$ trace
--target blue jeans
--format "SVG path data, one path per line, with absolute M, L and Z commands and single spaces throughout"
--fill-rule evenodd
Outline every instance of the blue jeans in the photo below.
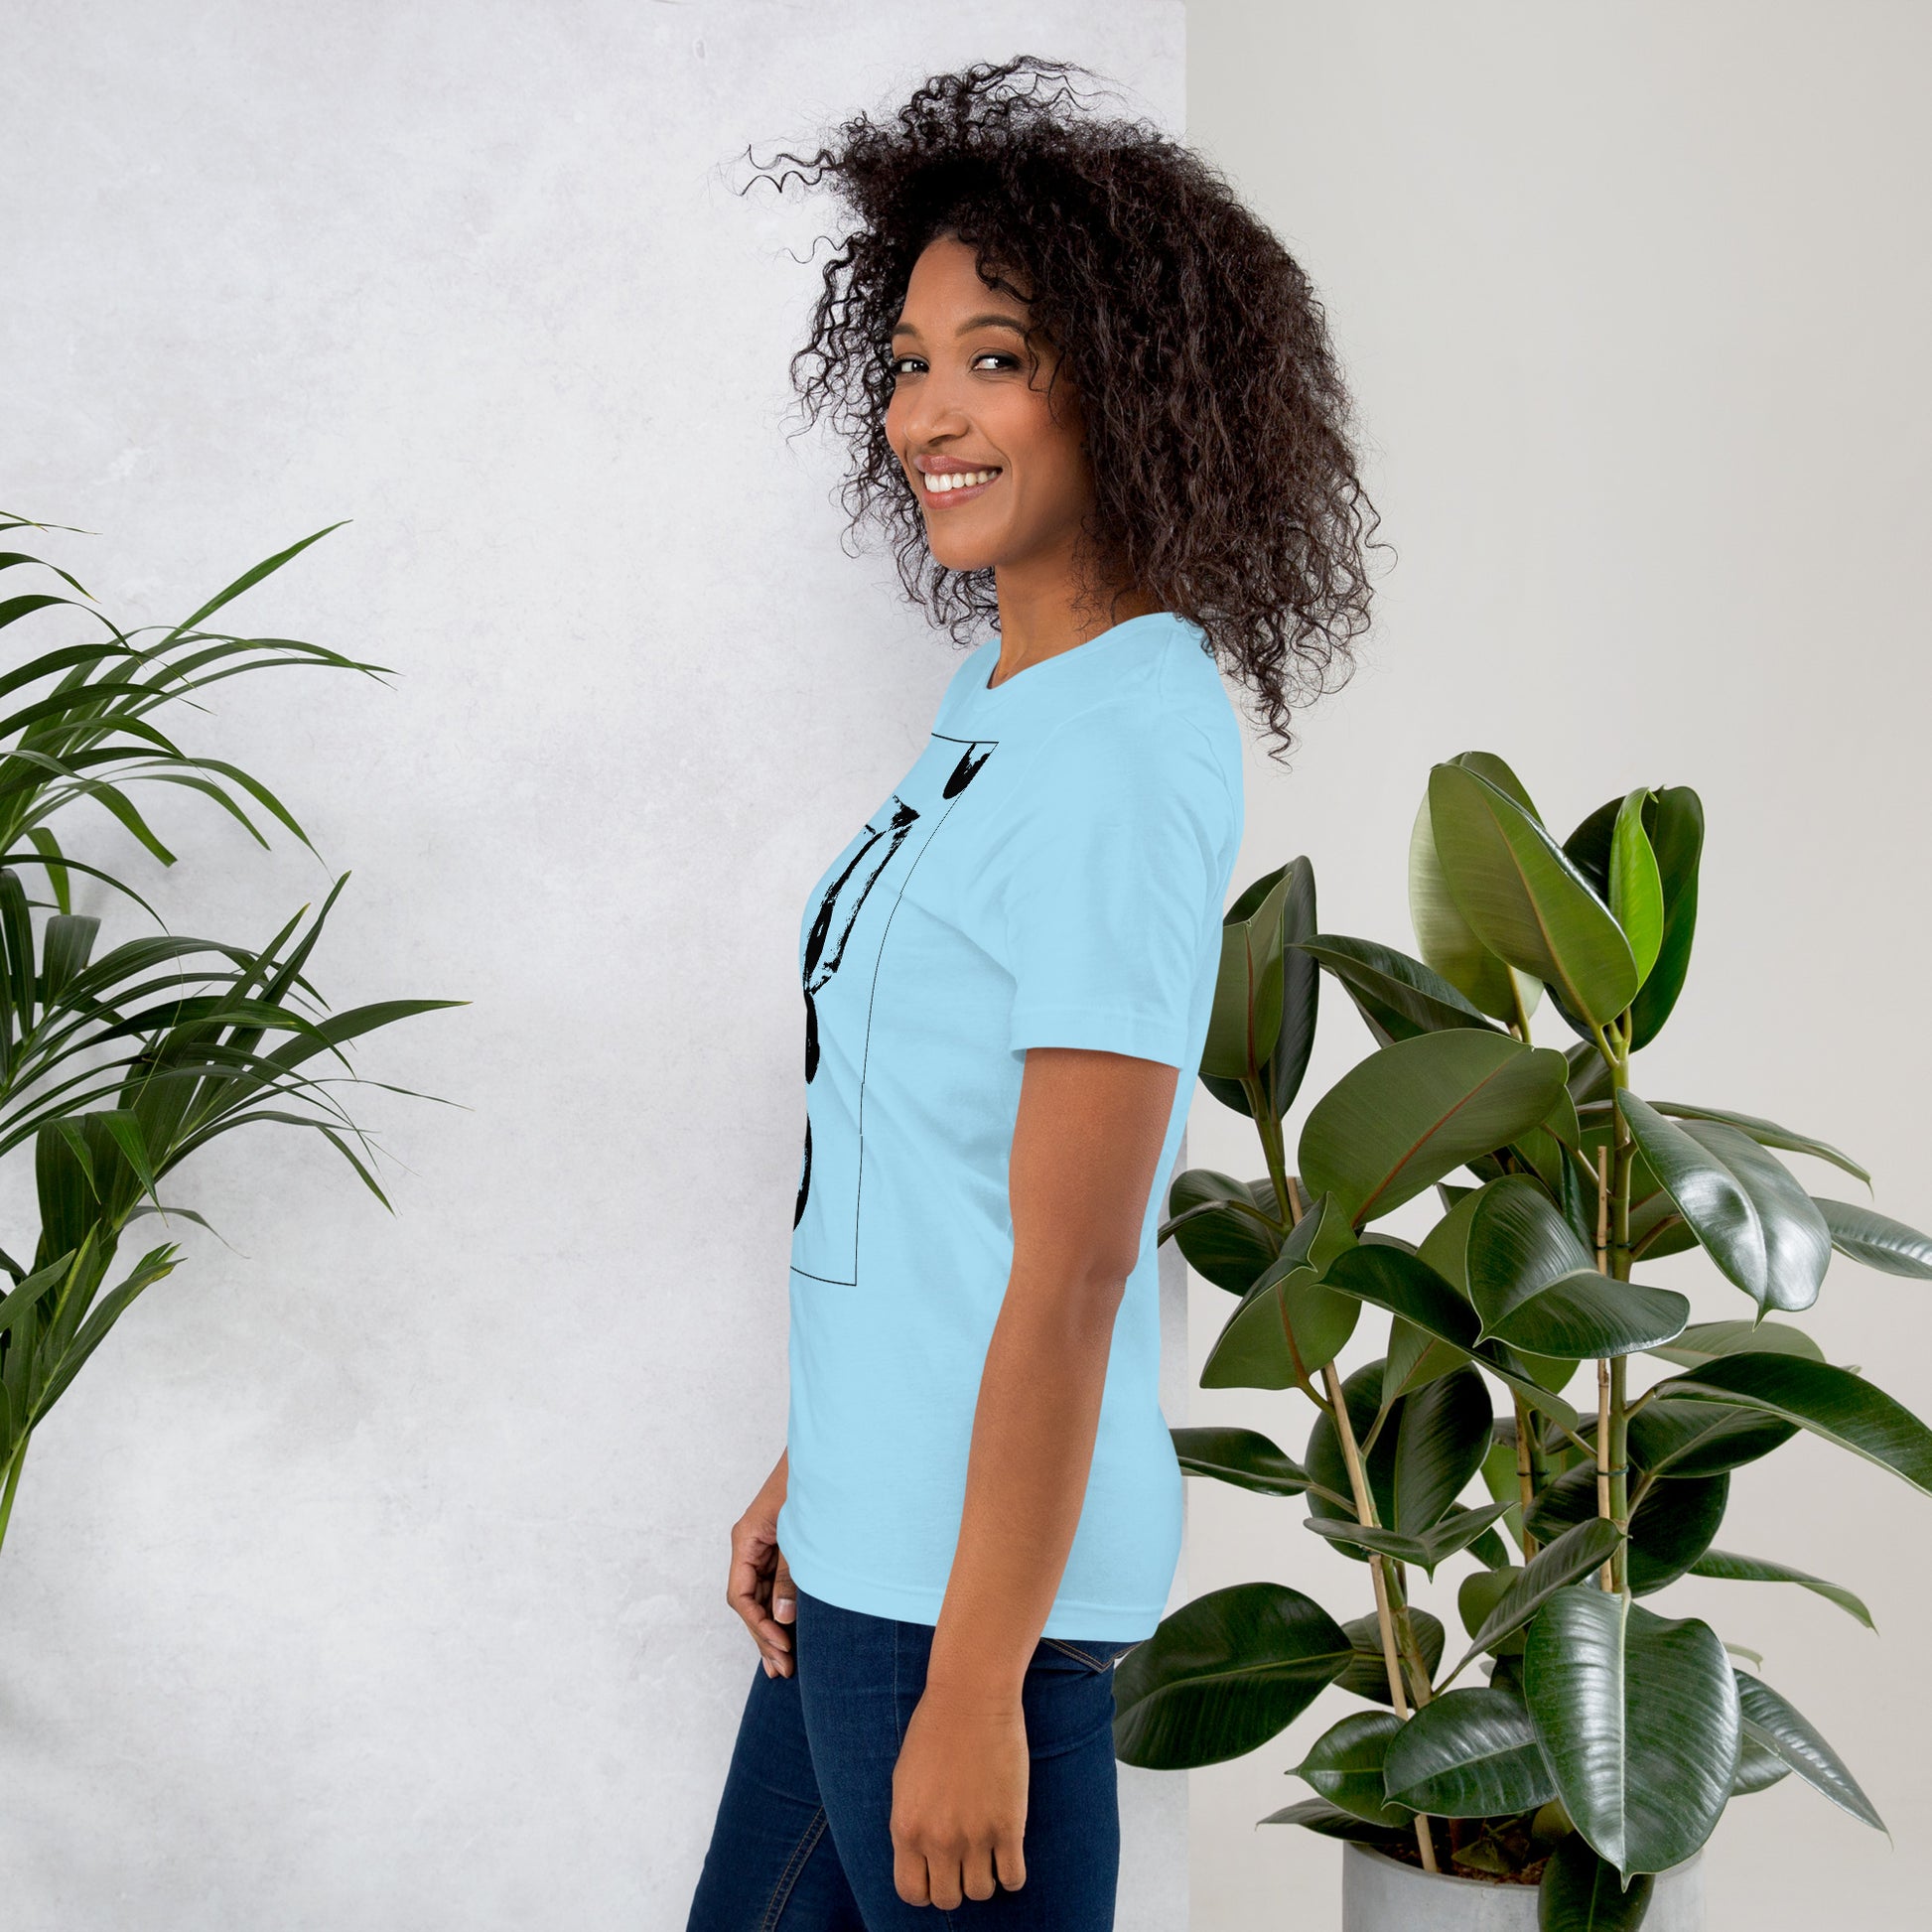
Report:
M 1119 1852 L 1112 1666 L 1133 1644 L 1040 1638 L 1023 1681 L 1023 1711 L 1031 1757 L 1023 1886 L 950 1909 L 906 1904 L 896 1890 L 890 1830 L 893 1774 L 905 1729 L 923 1689 L 933 1627 L 848 1610 L 798 1590 L 791 1675 L 767 1678 L 757 1664 L 686 1932 L 1112 1932 Z

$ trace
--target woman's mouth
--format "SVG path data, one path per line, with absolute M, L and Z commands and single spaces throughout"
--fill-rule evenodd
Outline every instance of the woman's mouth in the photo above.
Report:
M 1000 469 L 990 467 L 972 471 L 921 473 L 921 494 L 929 507 L 948 507 L 978 497 L 1002 473 Z

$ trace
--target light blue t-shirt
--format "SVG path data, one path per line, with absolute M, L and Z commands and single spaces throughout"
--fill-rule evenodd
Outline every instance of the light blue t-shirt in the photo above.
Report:
M 1159 1399 L 1160 1341 L 1156 1231 L 1194 1088 L 1219 964 L 1221 920 L 1244 822 L 1239 720 L 1198 627 L 1171 613 L 1136 617 L 989 687 L 1000 644 L 989 638 L 958 665 L 920 757 L 812 888 L 801 923 L 799 962 L 806 1012 L 806 1129 L 791 1255 L 787 1494 L 777 1522 L 779 1545 L 800 1587 L 847 1609 L 936 1624 L 958 1538 L 980 1374 L 1014 1260 L 1007 1172 L 1027 1047 L 1039 1044 L 1104 1049 L 1176 1065 L 1176 1095 L 1112 1341 L 1091 1470 L 1072 1547 L 1043 1635 L 1128 1641 L 1151 1635 L 1165 1609 L 1180 1547 L 1182 1480 Z

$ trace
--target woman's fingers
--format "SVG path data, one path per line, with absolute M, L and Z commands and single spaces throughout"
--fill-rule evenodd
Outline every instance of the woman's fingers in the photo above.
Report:
M 1023 1888 L 1026 1882 L 1026 1870 L 1023 1848 L 1023 1831 L 1016 1831 L 996 1841 L 994 1848 L 994 1855 L 999 1884 L 1006 1889 L 1015 1890 Z
M 760 1653 L 767 1676 L 791 1674 L 791 1633 L 769 1613 L 774 1569 L 780 1560 L 775 1545 L 756 1526 L 742 1521 L 734 1527 L 727 1598 L 730 1607 L 742 1617 Z
M 966 1897 L 981 1900 L 992 1897 L 995 1891 L 994 1852 L 991 1846 L 973 1848 L 964 1861 L 961 1876 L 962 1887 Z
M 780 1551 L 777 1555 L 772 1582 L 771 1611 L 774 1618 L 783 1624 L 795 1621 L 796 1607 L 796 1594 L 786 1560 Z

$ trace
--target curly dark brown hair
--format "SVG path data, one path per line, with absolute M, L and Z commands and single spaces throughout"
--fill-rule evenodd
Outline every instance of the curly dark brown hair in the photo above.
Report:
M 1282 754 L 1294 747 L 1290 707 L 1345 683 L 1372 599 L 1365 562 L 1379 520 L 1356 473 L 1351 403 L 1308 275 L 1209 163 L 1146 122 L 1089 117 L 1067 75 L 1085 69 L 1028 56 L 931 77 L 889 117 L 853 117 L 812 157 L 780 152 L 753 180 L 829 184 L 858 224 L 826 262 L 808 339 L 789 365 L 808 428 L 826 413 L 853 453 L 840 495 L 854 531 L 873 521 L 890 539 L 906 593 L 959 640 L 999 616 L 993 571 L 951 571 L 930 556 L 921 511 L 884 429 L 893 383 L 890 338 L 916 258 L 942 232 L 973 246 L 982 280 L 1023 300 L 1080 399 L 1097 501 L 1084 534 L 1112 581 L 1137 587 L 1200 626 L 1218 663 L 1256 693 Z

